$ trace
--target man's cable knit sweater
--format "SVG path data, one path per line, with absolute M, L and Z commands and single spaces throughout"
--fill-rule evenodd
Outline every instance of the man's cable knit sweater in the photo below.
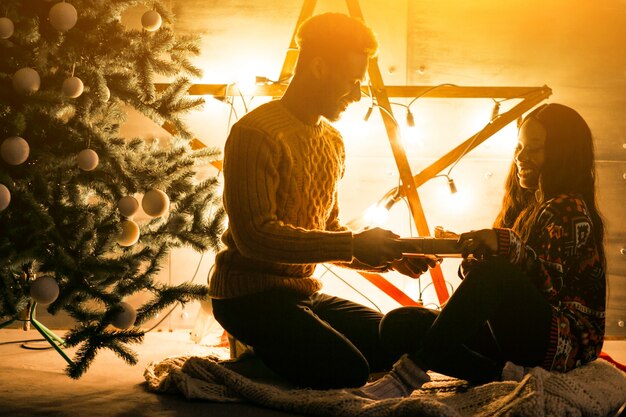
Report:
M 226 248 L 217 254 L 215 268 L 209 282 L 209 295 L 214 298 L 232 298 L 275 288 L 283 288 L 309 295 L 321 289 L 321 283 L 312 277 L 316 264 L 324 262 L 351 262 L 353 256 L 352 233 L 338 223 L 337 182 L 343 176 L 345 157 L 342 135 L 325 120 L 314 126 L 304 124 L 292 115 L 280 101 L 272 101 L 257 108 L 246 115 L 233 126 L 225 146 L 223 167 L 224 181 L 223 203 L 229 218 L 228 230 L 221 236 Z

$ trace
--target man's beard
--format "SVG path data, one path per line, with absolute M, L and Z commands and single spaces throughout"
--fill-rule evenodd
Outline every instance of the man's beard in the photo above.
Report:
M 333 103 L 332 107 L 329 105 L 321 115 L 331 122 L 335 122 L 339 120 L 346 109 L 349 103 L 340 102 L 338 103 Z

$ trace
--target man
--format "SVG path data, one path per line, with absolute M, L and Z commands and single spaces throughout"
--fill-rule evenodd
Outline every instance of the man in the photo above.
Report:
M 397 358 L 384 350 L 379 340 L 378 329 L 382 314 L 356 303 L 320 293 L 321 283 L 312 276 L 317 263 L 335 263 L 352 268 L 382 272 L 395 269 L 415 278 L 429 268 L 426 260 L 408 260 L 402 257 L 403 247 L 393 232 L 377 228 L 354 233 L 339 223 L 337 188 L 344 171 L 344 149 L 341 134 L 328 123 L 337 120 L 350 103 L 358 101 L 361 96 L 361 84 L 366 74 L 369 59 L 376 54 L 378 45 L 374 33 L 359 20 L 337 13 L 328 13 L 309 18 L 298 31 L 299 57 L 294 76 L 283 97 L 251 111 L 233 126 L 224 149 L 224 205 L 229 217 L 229 226 L 222 238 L 226 248 L 217 255 L 215 269 L 209 284 L 215 317 L 228 333 L 253 349 L 256 356 L 275 373 L 298 386 L 322 389 L 363 386 L 370 372 L 388 370 Z

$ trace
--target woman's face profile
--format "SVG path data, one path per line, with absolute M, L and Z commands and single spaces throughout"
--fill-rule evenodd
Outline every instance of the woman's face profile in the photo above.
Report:
M 534 119 L 530 119 L 522 124 L 519 131 L 518 138 L 518 143 L 515 152 L 514 160 L 517 167 L 517 176 L 521 187 L 527 189 L 537 189 L 539 186 L 539 179 L 545 158 L 545 147 L 546 131 L 542 124 Z

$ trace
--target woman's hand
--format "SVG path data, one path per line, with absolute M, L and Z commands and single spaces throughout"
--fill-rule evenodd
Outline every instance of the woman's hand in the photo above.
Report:
M 494 229 L 481 229 L 483 230 L 472 231 L 460 234 L 459 243 L 462 250 L 462 255 L 466 260 L 471 254 L 476 260 L 481 260 L 489 256 L 497 254 L 498 250 L 498 243 L 497 234 Z

